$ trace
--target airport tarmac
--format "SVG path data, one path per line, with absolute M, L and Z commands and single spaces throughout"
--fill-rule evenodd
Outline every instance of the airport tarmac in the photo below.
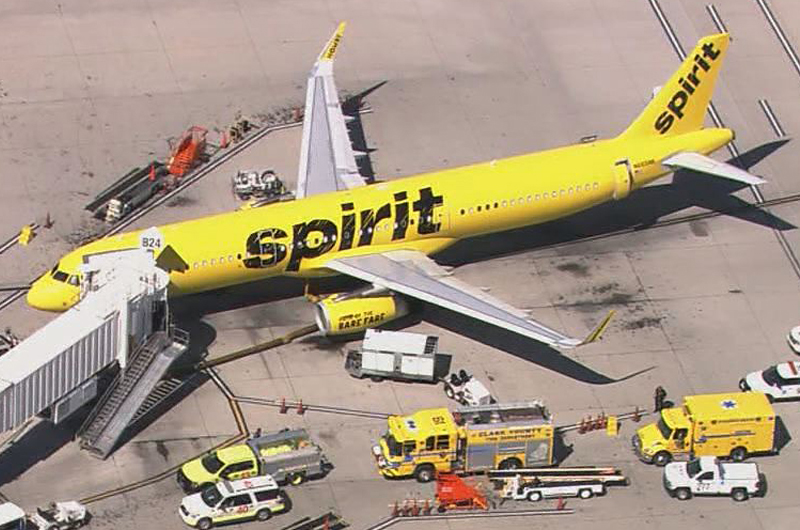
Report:
M 29 220 L 43 221 L 48 211 L 56 224 L 25 247 L 15 247 L 0 256 L 0 283 L 24 283 L 49 268 L 86 226 L 85 202 L 132 167 L 167 155 L 166 140 L 192 124 L 223 128 L 238 111 L 254 116 L 302 104 L 306 73 L 339 19 L 349 22 L 335 68 L 340 93 L 356 94 L 386 81 L 366 98 L 374 112 L 361 118 L 377 176 L 388 179 L 573 143 L 585 135 L 614 136 L 628 124 L 680 63 L 649 0 L 341 2 L 261 2 L 257 0 L 99 1 L 12 1 L 0 10 L 0 158 L 5 174 L 0 217 L 4 239 Z M 440 335 L 440 348 L 487 385 L 500 401 L 544 399 L 559 424 L 573 423 L 590 414 L 623 412 L 652 404 L 653 388 L 661 384 L 677 402 L 684 394 L 733 391 L 744 374 L 793 357 L 784 336 L 800 319 L 800 279 L 781 245 L 800 253 L 800 211 L 793 202 L 771 208 L 773 218 L 736 207 L 754 196 L 702 175 L 680 175 L 634 193 L 630 198 L 558 222 L 460 243 L 440 259 L 458 267 L 454 275 L 532 313 L 534 318 L 581 337 L 612 308 L 618 313 L 601 342 L 556 357 L 537 345 L 432 309 L 410 331 Z M 0 454 L 0 491 L 27 509 L 55 500 L 83 498 L 152 476 L 238 433 L 228 401 L 213 381 L 206 381 L 102 462 L 80 451 L 67 428 L 39 424 L 17 445 Z M 721 497 L 677 502 L 663 493 L 660 470 L 637 461 L 629 446 L 635 423 L 625 422 L 617 439 L 600 432 L 567 436 L 574 449 L 565 465 L 617 465 L 631 478 L 631 484 L 589 501 L 568 500 L 576 514 L 558 518 L 403 523 L 407 528 L 502 529 L 520 526 L 592 528 L 790 528 L 800 515 L 794 488 L 800 453 L 793 440 L 778 455 L 755 459 L 768 479 L 768 495 L 739 505 Z M 736 148 L 758 162 L 750 169 L 770 181 L 761 189 L 767 200 L 799 192 L 797 149 L 773 144 L 778 137 L 757 101 L 765 98 L 788 136 L 800 130 L 799 77 L 755 0 L 723 0 L 714 5 L 734 38 L 713 100 L 724 123 L 736 131 Z M 389 515 L 391 503 L 408 498 L 431 498 L 433 488 L 410 481 L 386 481 L 378 475 L 369 449 L 386 425 L 380 420 L 241 405 L 249 429 L 306 426 L 337 467 L 327 478 L 289 489 L 293 510 L 267 523 L 246 523 L 229 527 L 278 529 L 302 517 L 335 508 L 358 529 Z M 292 400 L 393 413 L 449 404 L 439 386 L 353 380 L 342 369 L 347 345 L 311 338 L 218 368 L 219 376 L 235 395 Z M 243 291 L 174 301 L 173 308 L 196 342 L 212 358 L 309 324 L 312 311 L 294 284 L 275 283 L 245 297 L 252 305 L 238 307 Z M 272 167 L 293 183 L 301 131 L 297 128 L 271 135 L 135 225 L 144 227 L 236 208 L 229 180 L 236 168 Z M 90 504 L 91 528 L 185 528 L 176 513 L 181 493 L 171 477 L 161 482 Z M 716 28 L 704 4 L 687 0 L 657 2 L 685 49 Z M 53 316 L 28 309 L 22 300 L 0 312 L 0 323 L 26 336 Z M 800 47 L 800 6 L 789 0 L 768 1 L 790 42 Z M 794 402 L 774 406 L 791 434 L 800 433 L 800 412 Z M 653 222 L 713 210 L 724 214 L 651 229 Z M 599 373 L 621 382 L 594 385 Z M 629 226 L 640 230 L 601 237 Z

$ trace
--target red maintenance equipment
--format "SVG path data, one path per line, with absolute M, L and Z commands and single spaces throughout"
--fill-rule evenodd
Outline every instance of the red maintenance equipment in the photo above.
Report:
M 192 126 L 182 135 L 178 142 L 172 145 L 172 153 L 167 166 L 169 173 L 177 177 L 182 177 L 187 173 L 199 162 L 201 157 L 205 153 L 207 129 L 199 126 Z
M 457 475 L 448 473 L 443 473 L 436 476 L 436 498 L 437 510 L 441 512 L 454 509 L 463 509 L 472 510 L 476 509 L 487 510 L 489 506 L 486 497 L 477 488 L 474 481 L 470 480 L 469 483 Z

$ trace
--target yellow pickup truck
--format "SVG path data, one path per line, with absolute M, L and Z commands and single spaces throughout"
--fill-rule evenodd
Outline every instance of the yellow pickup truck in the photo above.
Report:
M 287 483 L 297 485 L 310 478 L 323 476 L 333 468 L 320 447 L 311 441 L 305 429 L 285 430 L 262 436 L 251 437 L 245 443 L 218 450 L 184 464 L 177 472 L 177 482 L 185 492 L 197 491 L 222 480 L 234 480 L 269 474 L 279 483 Z

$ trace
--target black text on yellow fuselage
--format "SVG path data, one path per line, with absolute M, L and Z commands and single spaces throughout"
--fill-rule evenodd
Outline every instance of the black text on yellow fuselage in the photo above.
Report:
M 316 258 L 335 249 L 341 251 L 372 244 L 376 226 L 381 222 L 393 219 L 392 241 L 401 241 L 407 237 L 409 226 L 416 224 L 416 233 L 420 235 L 434 234 L 441 230 L 441 223 L 434 222 L 436 208 L 443 206 L 444 202 L 442 195 L 435 195 L 430 186 L 418 190 L 418 199 L 409 203 L 408 193 L 404 191 L 393 193 L 393 201 L 376 208 L 357 210 L 353 202 L 340 203 L 341 215 L 338 223 L 331 219 L 317 218 L 292 225 L 292 236 L 280 228 L 266 228 L 253 232 L 246 238 L 244 266 L 255 269 L 277 266 L 287 260 L 285 272 L 298 272 L 303 259 Z

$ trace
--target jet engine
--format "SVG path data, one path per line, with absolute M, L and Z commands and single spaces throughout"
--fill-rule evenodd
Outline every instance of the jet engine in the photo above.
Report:
M 409 310 L 408 303 L 401 297 L 393 293 L 385 292 L 379 295 L 361 296 L 355 294 L 333 295 L 319 300 L 315 306 L 315 318 L 320 331 L 325 335 L 344 335 L 363 331 L 369 328 L 375 327 L 408 314 Z

